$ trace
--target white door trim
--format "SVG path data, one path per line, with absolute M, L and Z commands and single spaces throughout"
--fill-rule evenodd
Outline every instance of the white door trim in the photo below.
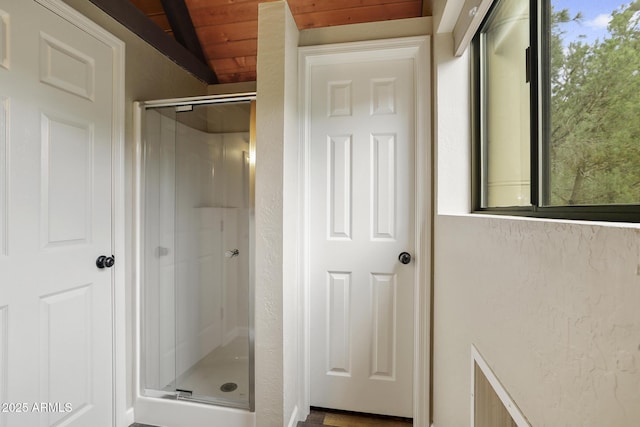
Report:
M 302 255 L 300 306 L 302 307 L 301 321 L 303 326 L 300 339 L 303 344 L 302 359 L 299 363 L 303 368 L 300 385 L 303 394 L 300 405 L 303 409 L 301 416 L 308 415 L 310 404 L 310 306 L 310 208 L 310 117 L 310 100 L 305 97 L 311 90 L 310 74 L 312 66 L 389 59 L 414 59 L 416 97 L 415 186 L 416 278 L 414 284 L 414 373 L 413 412 L 414 426 L 427 427 L 430 421 L 430 400 L 429 396 L 431 343 L 430 336 L 432 241 L 432 188 L 431 97 L 431 72 L 429 64 L 431 41 L 429 36 L 412 37 L 305 47 L 299 49 L 299 86 L 300 136 L 302 143 L 299 160 L 301 181 L 300 192 L 302 225 L 299 250 Z
M 113 52 L 113 56 L 112 157 L 112 246 L 117 262 L 113 270 L 112 296 L 113 306 L 113 334 L 112 338 L 113 348 L 113 422 L 115 427 L 126 427 L 131 423 L 126 418 L 127 407 L 126 352 L 126 276 L 125 272 L 127 254 L 125 240 L 125 141 L 124 135 L 125 111 L 125 43 L 82 14 L 60 0 L 34 0 L 44 7 L 84 31 L 111 48 Z

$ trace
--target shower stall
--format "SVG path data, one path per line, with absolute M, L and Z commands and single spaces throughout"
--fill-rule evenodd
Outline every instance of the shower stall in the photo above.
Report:
M 214 96 L 145 102 L 137 105 L 140 139 L 138 240 L 139 244 L 138 316 L 139 386 L 141 396 L 193 402 L 253 410 L 253 330 L 252 319 L 253 259 L 253 170 L 255 93 L 247 93 L 230 96 Z

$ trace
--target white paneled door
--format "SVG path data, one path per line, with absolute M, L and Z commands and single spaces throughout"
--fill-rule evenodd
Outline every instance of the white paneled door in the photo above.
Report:
M 413 366 L 415 261 L 405 258 L 406 265 L 399 260 L 400 253 L 415 254 L 415 80 L 413 59 L 384 59 L 349 63 L 348 59 L 338 64 L 311 66 L 309 87 L 310 231 L 310 295 L 311 405 L 362 412 L 413 417 Z
M 112 308 L 113 268 L 97 269 L 96 260 L 100 255 L 112 256 L 112 160 L 113 52 L 111 48 L 33 0 L 3 0 L 0 4 L 0 404 L 0 425 L 14 427 L 53 426 L 112 426 L 113 333 Z

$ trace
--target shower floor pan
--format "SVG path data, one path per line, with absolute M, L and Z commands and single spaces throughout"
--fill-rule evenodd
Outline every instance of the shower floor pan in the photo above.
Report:
M 223 404 L 230 406 L 245 408 L 249 406 L 249 376 L 248 343 L 246 337 L 238 337 L 225 346 L 217 348 L 203 358 L 178 379 L 177 387 L 170 385 L 166 390 L 180 391 L 177 398 L 197 401 L 206 403 Z

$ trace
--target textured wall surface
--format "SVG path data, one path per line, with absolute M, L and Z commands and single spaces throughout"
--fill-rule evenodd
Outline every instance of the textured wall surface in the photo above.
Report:
M 470 362 L 470 345 L 475 344 L 506 389 L 533 426 L 634 426 L 640 418 L 640 230 L 605 226 L 505 219 L 440 216 L 436 219 L 434 388 L 436 426 L 463 426 L 469 424 Z
M 455 59 L 451 34 L 438 34 L 434 39 L 435 82 L 437 209 L 434 228 L 434 297 L 433 416 L 436 427 L 462 427 L 470 424 L 471 344 L 475 345 L 509 394 L 533 426 L 638 426 L 640 418 L 640 229 L 636 226 L 612 225 L 573 221 L 552 221 L 469 215 L 470 186 L 469 59 L 467 54 Z
M 300 34 L 287 4 L 282 2 L 285 37 L 284 78 L 285 85 L 284 98 L 285 113 L 284 134 L 283 197 L 283 284 L 283 376 L 284 400 L 283 405 L 284 425 L 294 427 L 298 421 L 293 419 L 300 409 L 299 405 L 302 398 L 301 382 L 303 375 L 301 363 L 302 343 L 301 332 L 302 328 L 299 272 L 300 268 L 299 239 L 301 232 L 300 202 L 299 151 L 300 143 L 298 105 L 298 47 Z
M 295 256 L 289 254 L 285 259 L 283 251 L 293 243 L 284 237 L 296 232 L 296 225 L 284 220 L 291 206 L 284 207 L 284 187 L 296 183 L 295 177 L 291 180 L 288 160 L 292 146 L 297 146 L 296 104 L 297 70 L 296 66 L 298 33 L 285 1 L 260 3 L 259 10 L 258 52 L 257 72 L 260 77 L 257 82 L 256 183 L 256 255 L 255 278 L 256 423 L 258 427 L 274 426 L 281 427 L 288 421 L 291 409 L 291 396 L 297 399 L 298 392 L 289 388 L 291 378 L 295 378 L 297 371 L 297 359 L 298 345 L 294 319 L 296 306 L 290 302 L 296 286 L 291 280 L 291 268 L 296 269 Z

